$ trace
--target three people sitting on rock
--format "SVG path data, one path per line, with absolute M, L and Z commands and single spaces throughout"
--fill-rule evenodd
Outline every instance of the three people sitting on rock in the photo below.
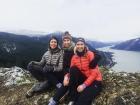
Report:
M 71 35 L 67 32 L 66 31 L 62 39 L 63 43 L 62 46 L 62 50 L 59 48 L 58 41 L 55 37 L 51 38 L 49 44 L 50 44 L 49 49 L 43 56 L 41 61 L 39 62 L 33 62 L 29 63 L 28 68 L 28 69 L 33 76 L 39 81 L 46 81 L 45 78 L 51 84 L 52 84 L 57 87 L 57 90 L 55 95 L 49 101 L 48 105 L 56 105 L 58 104 L 60 99 L 69 91 L 68 95 L 70 99 L 69 105 L 91 105 L 92 102 L 95 97 L 101 92 L 102 87 L 101 80 L 102 82 L 102 77 L 97 64 L 98 60 L 95 59 L 95 55 L 94 52 L 89 51 L 83 38 L 79 38 L 77 39 L 75 47 L 74 46 Z M 30 93 L 30 91 L 26 93 L 30 96 L 30 94 L 28 94 L 33 92 L 31 91 Z M 36 64 L 40 66 L 36 66 L 36 65 Z M 33 89 L 34 88 L 30 89 L 33 90 Z
M 64 94 L 65 92 L 69 90 L 69 97 L 70 101 L 68 105 L 91 105 L 92 102 L 95 97 L 101 92 L 102 88 L 102 83 L 101 85 L 102 77 L 101 72 L 100 72 L 97 64 L 96 67 L 94 67 L 90 66 L 91 62 L 93 62 L 95 56 L 93 52 L 89 51 L 86 46 L 85 41 L 83 38 L 78 38 L 76 42 L 76 45 L 74 49 L 74 54 L 71 61 L 71 64 L 70 68 L 69 73 L 67 73 L 64 77 L 63 85 L 61 87 L 56 93 L 53 98 L 51 98 L 48 105 L 54 105 L 58 104 L 59 100 Z

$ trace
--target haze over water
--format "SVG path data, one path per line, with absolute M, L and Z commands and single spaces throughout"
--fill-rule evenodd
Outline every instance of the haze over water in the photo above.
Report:
M 100 48 L 97 50 L 106 51 L 112 52 L 114 53 L 113 56 L 113 60 L 116 62 L 118 63 L 116 64 L 111 68 L 114 70 L 120 72 L 120 71 L 131 72 L 140 72 L 140 52 L 134 51 L 130 51 L 120 50 L 112 49 L 109 47 L 103 47 L 105 48 Z

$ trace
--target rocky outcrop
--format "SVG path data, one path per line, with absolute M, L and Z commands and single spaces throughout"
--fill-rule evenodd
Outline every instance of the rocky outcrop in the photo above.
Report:
M 26 78 L 29 77 L 29 73 L 23 69 L 20 68 L 15 66 L 16 67 L 8 68 L 0 68 L 0 75 L 1 81 L 0 79 L 2 85 L 3 83 L 3 86 L 8 86 L 19 85 L 31 83 L 32 82 L 28 79 L 30 78 Z
M 102 92 L 98 98 L 97 98 L 95 103 L 97 104 L 95 105 L 139 105 L 140 101 L 139 98 L 140 100 L 140 73 L 135 73 L 131 74 L 133 73 L 120 72 L 118 73 L 111 70 L 109 70 L 104 68 L 100 69 L 102 70 L 103 76 L 103 85 L 104 87 Z
M 21 69 L 22 68 L 15 67 L 13 68 L 0 68 L 0 105 L 47 105 L 48 100 L 52 97 L 55 92 L 55 89 L 51 89 L 44 91 L 45 92 L 35 94 L 32 98 L 27 99 L 25 96 L 25 94 L 32 86 L 35 81 L 34 81 L 26 71 Z M 105 68 L 101 68 L 101 69 L 103 76 L 103 90 L 99 96 L 95 99 L 94 105 L 139 105 L 140 101 L 140 73 L 130 73 L 120 72 L 118 73 L 111 70 L 109 70 Z M 67 105 L 67 101 L 65 102 L 61 102 L 60 105 Z

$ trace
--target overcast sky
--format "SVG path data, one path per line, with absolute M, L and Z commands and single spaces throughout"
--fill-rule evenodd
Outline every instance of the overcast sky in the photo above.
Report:
M 129 39 L 133 38 L 140 37 L 140 0 L 0 0 L 0 31 L 9 30 L 21 30 L 25 29 L 35 31 L 41 31 L 51 33 L 51 32 L 68 30 L 72 34 L 77 36 L 104 41 L 116 41 Z

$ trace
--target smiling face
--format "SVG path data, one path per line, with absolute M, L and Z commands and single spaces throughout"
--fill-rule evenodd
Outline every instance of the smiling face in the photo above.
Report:
M 67 38 L 66 37 L 63 41 L 63 47 L 66 48 L 70 47 L 71 44 L 71 40 Z
M 84 42 L 80 41 L 79 40 L 76 44 L 76 50 L 79 52 L 83 52 L 85 48 L 85 46 Z
M 55 39 L 51 39 L 50 43 L 50 47 L 51 49 L 55 49 L 57 46 L 57 40 Z

